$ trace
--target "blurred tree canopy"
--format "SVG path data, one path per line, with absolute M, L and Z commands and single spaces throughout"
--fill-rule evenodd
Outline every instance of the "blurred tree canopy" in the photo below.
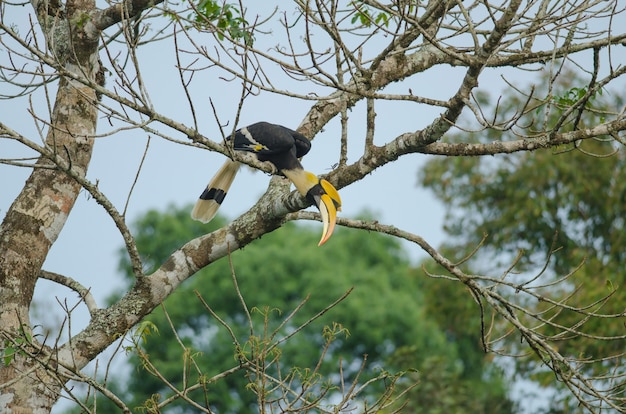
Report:
M 578 326 L 584 335 L 562 335 L 550 344 L 566 355 L 585 356 L 590 363 L 604 355 L 624 353 L 623 340 L 597 340 L 601 338 L 618 337 L 624 333 L 624 318 L 588 318 L 573 310 L 582 307 L 590 311 L 616 315 L 624 312 L 626 273 L 623 268 L 626 251 L 625 215 L 626 211 L 626 155 L 608 135 L 555 149 L 516 153 L 496 158 L 433 158 L 420 173 L 420 181 L 446 205 L 446 231 L 451 236 L 445 248 L 459 258 L 471 255 L 468 267 L 482 271 L 515 262 L 515 273 L 551 276 L 551 282 L 568 276 L 568 283 L 550 286 L 544 279 L 543 292 L 561 295 L 572 308 L 556 310 L 550 303 L 529 303 L 535 313 L 543 313 L 561 326 Z M 520 115 L 519 125 L 524 125 L 524 133 L 530 135 L 538 128 L 549 129 L 560 128 L 573 131 L 601 122 L 607 116 L 623 111 L 624 101 L 620 93 L 602 90 L 592 95 L 583 108 L 571 112 L 571 105 L 585 95 L 586 89 L 580 86 L 590 83 L 575 72 L 565 71 L 551 90 L 543 77 L 539 77 L 539 84 L 527 87 L 531 110 Z M 497 101 L 485 95 L 478 97 L 500 120 L 515 117 L 514 108 L 520 98 L 505 92 Z M 531 373 L 542 385 L 552 385 L 553 373 L 542 371 L 537 375 L 537 362 L 522 358 L 514 360 L 522 373 Z M 505 139 L 516 134 L 516 129 L 498 131 L 494 129 L 470 134 L 469 138 L 479 143 Z M 544 326 L 541 331 L 547 337 L 557 332 L 551 326 Z M 582 370 L 593 370 L 583 364 Z
M 324 347 L 323 329 L 337 323 L 348 331 L 336 337 L 324 359 L 321 373 L 330 377 L 342 366 L 343 373 L 354 378 L 366 354 L 367 359 L 362 378 L 363 383 L 384 370 L 391 372 L 414 370 L 399 382 L 398 393 L 416 381 L 420 383 L 408 392 L 407 405 L 422 412 L 490 412 L 494 413 L 513 412 L 514 405 L 507 395 L 507 384 L 497 367 L 488 368 L 491 359 L 481 348 L 478 311 L 464 292 L 456 293 L 429 281 L 421 270 L 411 268 L 408 257 L 397 239 L 373 232 L 366 234 L 350 229 L 338 229 L 331 245 L 313 249 L 318 233 L 307 226 L 289 224 L 232 254 L 229 261 L 219 261 L 185 284 L 147 319 L 158 328 L 158 334 L 148 336 L 142 344 L 143 352 L 168 381 L 179 384 L 184 380 L 184 352 L 198 353 L 194 360 L 208 377 L 230 369 L 238 363 L 230 334 L 207 311 L 197 296 L 201 296 L 244 344 L 249 339 L 250 328 L 232 276 L 248 308 L 257 329 L 273 330 L 306 299 L 303 312 L 297 314 L 281 329 L 287 332 L 305 323 L 312 315 L 322 310 L 349 290 L 354 289 L 346 298 L 281 346 L 280 357 L 285 366 L 303 370 L 314 368 Z M 135 222 L 137 245 L 145 263 L 160 263 L 183 241 L 207 232 L 187 217 L 189 209 L 170 206 L 166 212 L 149 211 Z M 195 398 L 223 412 L 255 411 L 256 398 L 245 385 L 253 380 L 240 372 L 206 386 Z M 136 406 L 141 406 L 154 394 L 169 394 L 164 382 L 156 376 L 143 374 L 145 362 L 133 355 L 132 363 L 137 374 L 130 377 L 126 386 Z M 132 281 L 127 255 L 121 253 L 120 267 Z M 177 335 L 186 348 L 178 344 L 168 321 L 176 327 Z M 373 386 L 368 395 L 373 399 L 382 389 Z M 218 218 L 209 226 L 222 227 L 224 219 Z

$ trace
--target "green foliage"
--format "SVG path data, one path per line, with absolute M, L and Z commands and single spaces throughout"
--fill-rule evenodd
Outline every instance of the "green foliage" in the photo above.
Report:
M 373 13 L 372 8 L 364 4 L 360 1 L 354 1 L 350 3 L 355 9 L 354 15 L 351 20 L 352 25 L 358 22 L 359 24 L 365 27 L 371 27 L 372 24 L 380 25 L 389 26 L 390 17 L 387 13 L 383 12 Z
M 277 313 L 266 309 L 276 309 L 286 313 L 296 308 L 309 295 L 304 311 L 294 317 L 284 329 L 288 330 L 303 323 L 314 313 L 319 311 L 353 287 L 354 291 L 342 306 L 310 325 L 307 330 L 281 348 L 282 357 L 295 367 L 307 367 L 315 360 L 326 339 L 317 334 L 338 320 L 351 332 L 350 336 L 335 340 L 333 357 L 336 361 L 342 354 L 351 361 L 367 353 L 371 362 L 379 361 L 395 341 L 406 343 L 417 342 L 421 348 L 446 349 L 445 338 L 433 329 L 433 325 L 419 316 L 421 295 L 411 286 L 406 274 L 408 262 L 396 240 L 374 234 L 365 234 L 354 231 L 339 231 L 333 237 L 331 248 L 316 248 L 317 232 L 289 224 L 231 256 L 239 288 L 249 308 L 260 310 L 252 314 Z M 234 288 L 228 261 L 222 260 L 204 270 L 165 302 L 165 306 L 185 345 L 204 349 L 214 362 L 214 374 L 231 367 L 235 361 L 230 334 L 223 329 L 211 334 L 205 345 L 195 339 L 206 336 L 216 325 L 192 292 L 196 291 L 233 330 L 240 341 L 251 346 L 244 310 Z M 199 235 L 188 217 L 188 209 L 171 210 L 157 219 L 158 213 L 150 212 L 138 221 L 137 244 L 150 265 L 162 262 L 177 246 Z M 169 341 L 149 341 L 145 346 L 146 353 L 160 362 L 160 370 L 171 375 L 180 371 L 180 350 Z M 247 399 L 244 395 L 229 401 L 227 388 L 242 390 L 245 377 L 226 381 L 226 388 L 216 390 L 212 397 L 228 406 Z M 157 378 L 152 382 L 143 377 L 130 387 L 145 390 L 144 395 L 150 395 L 160 386 Z M 160 309 L 150 318 L 160 329 L 162 339 L 166 322 Z M 282 321 L 280 317 L 259 321 L 270 325 L 259 330 L 274 330 Z M 157 228 L 169 237 L 155 237 Z
M 563 107 L 571 107 L 581 100 L 587 95 L 588 91 L 588 87 L 572 87 L 561 95 L 552 97 L 552 101 L 559 105 Z M 590 95 L 589 100 L 586 105 L 587 108 L 593 108 L 593 102 L 597 96 L 602 96 L 602 88 L 597 92 Z M 541 108 L 538 108 L 539 111 Z
M 545 293 L 553 297 L 572 295 L 568 302 L 572 307 L 588 305 L 612 293 L 612 299 L 601 308 L 601 312 L 607 314 L 623 312 L 626 293 L 622 287 L 626 281 L 626 274 L 622 265 L 626 259 L 626 224 L 623 207 L 626 201 L 626 154 L 621 150 L 616 152 L 616 143 L 608 138 L 581 142 L 557 151 L 526 152 L 489 158 L 442 158 L 431 160 L 421 174 L 421 181 L 447 205 L 446 231 L 452 236 L 448 249 L 457 252 L 457 258 L 464 257 L 486 238 L 471 263 L 476 268 L 494 270 L 498 267 L 507 267 L 521 251 L 523 255 L 514 270 L 521 272 L 541 269 L 550 256 L 548 267 L 542 278 L 543 283 L 552 276 L 561 277 L 584 265 L 570 277 L 568 283 L 546 289 Z M 549 132 L 566 111 L 577 105 L 561 126 L 561 131 L 568 131 L 582 125 L 597 125 L 611 113 L 619 112 L 623 104 L 618 96 L 610 103 L 606 93 L 593 94 L 583 107 L 581 99 L 587 94 L 587 87 L 571 86 L 585 83 L 570 73 L 565 76 L 566 80 L 555 88 L 554 98 L 532 103 L 541 111 L 541 117 L 537 117 L 538 111 L 528 112 L 517 125 L 527 125 L 525 133 L 533 134 L 539 124 Z M 623 344 L 619 341 L 603 341 L 588 337 L 576 337 L 553 344 L 562 354 L 576 356 L 584 355 L 591 359 L 623 352 Z M 579 328 L 589 335 L 609 336 L 623 334 L 623 322 L 617 319 L 592 318 Z M 583 316 L 573 311 L 556 309 L 545 303 L 530 304 L 545 318 L 564 326 L 578 326 Z M 506 94 L 500 101 L 498 112 L 502 119 L 512 116 L 520 100 Z M 490 130 L 482 136 L 472 135 L 468 139 L 481 142 L 506 140 L 501 131 Z M 518 367 L 524 372 L 531 372 L 537 365 L 530 360 L 518 360 Z M 547 326 L 537 330 L 542 334 L 554 335 L 554 329 Z M 553 372 L 545 373 L 553 380 Z
M 445 230 L 458 240 L 459 245 L 469 249 L 478 244 L 486 233 L 489 237 L 485 249 L 515 255 L 519 249 L 541 251 L 538 256 L 525 255 L 523 263 L 542 260 L 553 246 L 561 247 L 562 253 L 554 257 L 555 268 L 560 272 L 564 272 L 591 252 L 599 259 L 623 260 L 622 250 L 613 248 L 614 242 L 623 243 L 621 212 L 616 206 L 621 205 L 626 185 L 620 177 L 626 160 L 621 152 L 609 157 L 616 150 L 612 140 L 598 140 L 583 142 L 575 148 L 563 148 L 558 151 L 523 152 L 494 158 L 462 157 L 433 159 L 420 174 L 420 179 L 425 186 L 433 190 L 436 196 L 448 206 Z M 572 87 L 567 83 L 562 86 L 565 91 L 554 94 L 559 97 L 534 104 L 537 108 L 549 111 L 550 116 L 544 128 L 549 131 L 562 113 L 548 106 L 555 100 L 564 105 L 572 105 L 586 94 L 586 88 Z M 592 107 L 581 116 L 584 123 L 594 126 L 616 107 L 621 107 L 621 101 L 610 105 L 597 94 Z M 514 96 L 507 96 L 498 107 L 499 116 L 503 119 L 511 116 L 521 102 Z M 484 136 L 470 135 L 468 141 L 487 142 L 504 139 L 501 131 L 487 130 Z M 530 113 L 517 124 L 527 126 L 531 135 L 540 121 Z M 574 117 L 560 129 L 566 132 L 574 127 Z M 576 82 L 574 75 L 568 74 L 564 76 L 570 82 Z
M 2 350 L 2 359 L 5 366 L 9 366 L 14 360 L 17 354 L 23 357 L 29 356 L 24 349 L 24 347 L 32 345 L 33 342 L 29 327 L 26 325 L 22 325 L 17 336 L 13 340 L 6 339 L 4 340 Z
M 146 343 L 151 335 L 158 335 L 159 333 L 158 327 L 155 324 L 148 320 L 143 320 L 136 325 L 133 332 L 133 342 L 137 343 L 141 342 L 142 343 Z
M 493 362 L 493 355 L 484 353 L 482 339 L 481 312 L 479 306 L 465 286 L 461 282 L 427 276 L 441 274 L 442 270 L 431 260 L 425 260 L 420 269 L 413 269 L 411 273 L 419 290 L 428 293 L 424 295 L 424 305 L 425 311 L 445 334 L 449 342 L 454 343 L 458 358 L 447 359 L 435 354 L 428 355 L 421 364 L 418 371 L 407 374 L 407 379 L 419 381 L 419 385 L 408 391 L 404 412 L 421 412 L 430 414 L 445 413 L 502 413 L 517 412 L 519 408 L 513 401 L 506 397 L 509 385 L 504 379 L 504 374 Z M 414 355 L 420 351 L 411 346 L 398 348 L 390 357 L 391 366 L 414 366 Z M 484 309 L 483 320 L 489 321 L 491 317 L 489 309 Z M 446 256 L 452 252 L 441 251 Z
M 230 38 L 236 40 L 241 40 L 247 45 L 252 45 L 254 40 L 252 32 L 247 28 L 248 23 L 243 16 L 240 9 L 231 4 L 221 2 L 213 0 L 200 0 L 194 9 L 196 13 L 193 19 L 198 26 L 205 28 L 209 26 L 214 26 L 217 30 L 217 35 L 219 40 L 224 40 L 226 32 Z
M 405 403 L 401 412 L 411 413 L 444 414 L 452 413 L 456 414 L 469 413 L 497 414 L 518 412 L 520 409 L 515 402 L 505 397 L 509 386 L 504 380 L 502 372 L 494 365 L 488 365 L 484 378 L 469 379 L 463 378 L 459 370 L 449 369 L 449 362 L 438 356 L 431 356 L 424 361 L 420 370 L 406 374 L 404 380 L 419 381 L 418 386 L 409 390 Z M 402 357 L 402 352 L 415 353 L 414 349 L 401 349 L 398 356 Z
M 339 228 L 329 243 L 321 248 L 316 247 L 319 229 L 315 226 L 288 224 L 234 254 L 229 260 L 221 260 L 202 270 L 167 299 L 162 309 L 155 310 L 144 325 L 136 330 L 135 342 L 143 341 L 133 361 L 137 374 L 132 376 L 127 386 L 134 399 L 133 406 L 143 406 L 156 395 L 165 396 L 171 393 L 157 374 L 179 387 L 188 382 L 202 385 L 188 395 L 220 412 L 254 411 L 260 397 L 270 399 L 272 395 L 264 395 L 264 371 L 293 386 L 307 387 L 311 400 L 340 391 L 329 381 L 341 366 L 347 380 L 363 382 L 373 378 L 382 378 L 368 389 L 371 400 L 386 392 L 383 385 L 397 382 L 398 390 L 409 385 L 400 377 L 380 372 L 380 368 L 393 372 L 412 368 L 429 370 L 434 359 L 441 362 L 438 369 L 456 373 L 441 380 L 454 379 L 444 393 L 454 400 L 456 384 L 474 368 L 482 373 L 483 353 L 477 346 L 469 347 L 448 334 L 440 321 L 438 305 L 428 305 L 432 295 L 424 290 L 423 275 L 411 270 L 409 261 L 397 240 L 380 234 Z M 189 219 L 188 208 L 169 207 L 167 213 L 149 212 L 137 220 L 135 235 L 140 252 L 150 272 L 180 245 L 223 224 L 219 217 L 207 227 Z M 330 309 L 329 304 L 351 291 L 345 300 Z M 230 369 L 235 372 L 217 381 L 213 377 Z M 130 278 L 129 262 L 123 258 L 121 267 Z M 498 388 L 498 398 L 508 402 L 504 388 Z M 256 368 L 246 374 L 236 368 L 242 365 Z M 358 368 L 365 353 L 368 361 L 363 372 Z M 476 323 L 464 325 L 469 329 L 476 329 Z M 404 358 L 395 358 L 395 352 L 402 352 Z M 156 329 L 161 333 L 157 336 L 148 334 Z M 475 312 L 467 315 L 468 321 L 476 316 Z M 318 312 L 319 318 L 309 321 Z

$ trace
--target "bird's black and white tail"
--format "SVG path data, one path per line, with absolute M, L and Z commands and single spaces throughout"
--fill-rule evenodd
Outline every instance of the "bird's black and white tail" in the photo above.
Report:
M 207 224 L 215 216 L 229 189 L 239 169 L 239 163 L 228 159 L 212 179 L 197 201 L 191 213 L 193 219 Z

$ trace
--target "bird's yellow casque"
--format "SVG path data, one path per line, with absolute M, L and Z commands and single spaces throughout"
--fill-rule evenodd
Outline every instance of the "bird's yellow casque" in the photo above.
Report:
M 336 224 L 337 212 L 341 210 L 341 199 L 336 189 L 327 181 L 319 178 L 312 173 L 304 170 L 298 159 L 309 153 L 311 142 L 301 134 L 286 127 L 265 122 L 260 122 L 240 129 L 235 132 L 233 141 L 229 138 L 234 150 L 254 153 L 259 161 L 269 161 L 274 165 L 278 172 L 288 178 L 302 195 L 306 197 L 308 201 L 316 205 L 322 217 L 323 231 L 319 246 L 325 243 L 333 233 Z M 193 209 L 191 215 L 193 219 L 207 223 L 215 216 L 229 189 L 239 169 L 239 163 L 228 159 L 218 171 L 200 196 Z

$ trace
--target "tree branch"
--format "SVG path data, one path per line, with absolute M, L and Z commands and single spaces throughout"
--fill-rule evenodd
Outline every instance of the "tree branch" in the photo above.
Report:
M 499 141 L 486 144 L 472 143 L 445 143 L 439 142 L 430 144 L 422 148 L 419 153 L 452 156 L 474 156 L 487 155 L 506 154 L 523 151 L 531 151 L 556 147 L 578 141 L 610 135 L 614 136 L 619 132 L 626 130 L 626 119 L 620 119 L 592 127 L 568 132 L 550 134 L 546 132 L 535 137 L 509 141 Z
M 84 302 L 88 309 L 91 316 L 93 317 L 95 313 L 99 308 L 94 298 L 91 293 L 90 288 L 86 288 L 75 279 L 56 273 L 43 270 L 39 273 L 41 277 L 67 287 L 75 291 Z
M 124 20 L 131 19 L 139 15 L 143 11 L 162 3 L 165 0 L 123 0 L 105 9 L 99 9 L 92 13 L 92 21 L 98 31 L 102 31 Z

